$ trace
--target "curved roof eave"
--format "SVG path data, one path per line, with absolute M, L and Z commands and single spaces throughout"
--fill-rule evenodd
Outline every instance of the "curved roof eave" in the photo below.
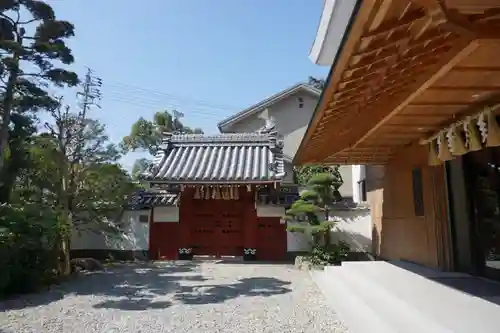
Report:
M 319 25 L 318 26 L 316 37 L 310 50 L 309 57 L 313 63 L 323 66 L 331 66 L 333 63 L 340 48 L 345 31 L 346 31 L 358 1 L 350 0 L 325 0 L 324 6 Z

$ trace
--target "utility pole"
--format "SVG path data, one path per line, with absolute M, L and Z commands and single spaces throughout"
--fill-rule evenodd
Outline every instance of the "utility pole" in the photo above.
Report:
M 92 106 L 96 106 L 100 109 L 100 102 L 102 98 L 101 90 L 102 84 L 102 79 L 94 75 L 93 70 L 87 67 L 87 72 L 82 86 L 83 90 L 77 93 L 77 98 L 80 98 L 79 104 L 80 108 L 79 115 L 78 115 L 80 119 L 85 119 L 88 111 Z
M 101 108 L 99 104 L 102 98 L 101 90 L 102 84 L 102 79 L 94 75 L 93 70 L 87 67 L 87 71 L 82 87 L 82 91 L 76 93 L 79 107 L 78 116 L 77 114 L 78 129 L 76 134 L 78 139 L 76 150 L 76 156 L 75 162 L 80 164 L 81 160 L 80 152 L 83 150 L 85 143 L 83 139 L 83 135 L 85 130 L 87 119 L 87 114 L 91 107 L 94 106 Z

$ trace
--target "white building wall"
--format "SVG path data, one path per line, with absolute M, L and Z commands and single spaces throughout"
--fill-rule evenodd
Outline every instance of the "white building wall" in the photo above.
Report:
M 340 210 L 331 212 L 330 220 L 337 221 L 336 225 L 332 228 L 331 235 L 331 240 L 335 242 L 342 240 L 349 244 L 351 251 L 356 252 L 371 252 L 372 236 L 371 228 L 372 227 L 370 211 L 367 209 L 353 209 L 351 210 Z M 310 251 L 312 244 L 312 238 L 310 234 L 298 232 L 287 232 L 287 244 L 288 252 L 301 252 Z M 298 225 L 298 222 L 289 222 L 288 226 Z
M 310 250 L 312 245 L 312 239 L 311 235 L 307 233 L 295 232 L 291 232 L 287 231 L 287 252 L 305 252 Z M 288 222 L 287 226 L 299 225 L 299 222 Z
M 148 250 L 149 246 L 149 217 L 150 213 L 147 209 L 142 211 L 125 211 L 122 216 L 121 222 L 124 227 L 123 232 L 118 234 L 93 231 L 88 230 L 79 232 L 74 230 L 72 237 L 71 248 L 73 250 L 120 250 L 129 251 Z M 147 216 L 147 222 L 139 222 L 140 215 Z
M 350 246 L 351 251 L 361 252 L 371 252 L 372 238 L 372 224 L 370 210 L 368 209 L 352 209 L 354 210 L 338 211 L 331 212 L 330 220 L 338 221 L 334 227 L 331 234 L 334 241 L 342 240 L 348 243 Z
M 359 183 L 361 180 L 361 165 L 353 165 L 352 168 L 352 183 L 351 181 L 352 186 L 353 196 L 353 201 L 358 204 L 361 200 L 361 194 L 359 190 Z

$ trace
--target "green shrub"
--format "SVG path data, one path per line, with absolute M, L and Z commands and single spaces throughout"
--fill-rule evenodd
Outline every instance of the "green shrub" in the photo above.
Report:
M 60 239 L 61 231 L 59 220 L 55 211 L 36 204 L 27 203 L 22 205 L 10 205 L 4 204 L 0 206 L 0 295 L 3 295 L 35 291 L 53 280 L 57 274 L 58 260 L 58 239 Z
M 350 249 L 348 244 L 341 240 L 338 244 L 322 245 L 315 245 L 312 249 L 310 253 L 308 258 L 311 263 L 316 266 L 334 265 L 338 264 L 347 259 L 348 254 Z

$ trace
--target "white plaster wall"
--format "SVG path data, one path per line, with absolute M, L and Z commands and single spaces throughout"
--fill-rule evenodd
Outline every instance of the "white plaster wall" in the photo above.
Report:
M 352 185 L 353 181 L 353 170 L 351 165 L 340 165 L 339 168 L 339 172 L 341 175 L 343 182 L 343 183 L 339 189 L 340 194 L 344 198 L 349 198 L 353 197 L 354 194 Z
M 311 235 L 307 233 L 295 232 L 291 232 L 287 231 L 287 252 L 296 252 L 309 251 L 312 245 L 312 239 Z M 287 226 L 300 225 L 300 223 L 296 222 L 288 222 Z
M 336 225 L 332 228 L 331 235 L 331 240 L 335 242 L 341 240 L 345 241 L 350 245 L 351 251 L 358 251 L 371 252 L 371 244 L 372 240 L 371 231 L 371 216 L 369 210 L 357 210 L 335 211 L 331 212 L 330 220 L 338 221 Z M 310 234 L 297 232 L 287 232 L 287 246 L 288 252 L 301 251 L 309 251 L 312 245 L 312 238 Z M 288 226 L 299 225 L 299 222 L 288 222 Z
M 330 220 L 338 221 L 332 230 L 332 240 L 341 240 L 345 241 L 350 245 L 351 251 L 358 251 L 371 252 L 372 236 L 372 224 L 370 211 L 367 209 L 352 209 L 354 210 L 338 211 L 334 211 L 331 213 Z
M 293 165 L 290 163 L 285 161 L 284 166 L 284 167 L 286 174 L 282 181 L 285 184 L 294 184 L 294 174 Z
M 265 119 L 273 117 L 278 133 L 283 136 L 284 144 L 283 153 L 289 157 L 293 158 L 301 142 L 319 99 L 319 97 L 307 92 L 298 92 L 272 105 L 261 113 L 255 114 L 245 118 L 236 123 L 229 128 L 227 132 L 235 132 L 239 133 L 248 132 L 253 132 L 265 125 Z M 299 98 L 303 99 L 303 107 L 299 109 Z
M 361 196 L 359 182 L 362 180 L 366 180 L 366 166 L 364 165 L 353 165 L 352 168 L 352 182 L 351 180 L 353 195 L 353 201 L 356 203 L 363 203 L 362 198 Z
M 148 250 L 149 246 L 149 223 L 139 222 L 139 215 L 147 215 L 149 220 L 150 211 L 146 210 L 143 211 L 125 211 L 122 216 L 121 222 L 123 227 L 123 232 L 118 234 L 110 233 L 89 231 L 73 232 L 72 238 L 71 249 L 76 250 L 99 250 L 103 249 L 118 250 Z
M 352 168 L 352 180 L 351 185 L 352 183 L 353 201 L 358 204 L 361 200 L 361 194 L 359 190 L 359 181 L 361 181 L 361 165 L 353 165 Z
M 156 223 L 179 223 L 179 208 L 176 206 L 170 206 L 166 207 L 155 207 L 153 210 L 153 221 Z

